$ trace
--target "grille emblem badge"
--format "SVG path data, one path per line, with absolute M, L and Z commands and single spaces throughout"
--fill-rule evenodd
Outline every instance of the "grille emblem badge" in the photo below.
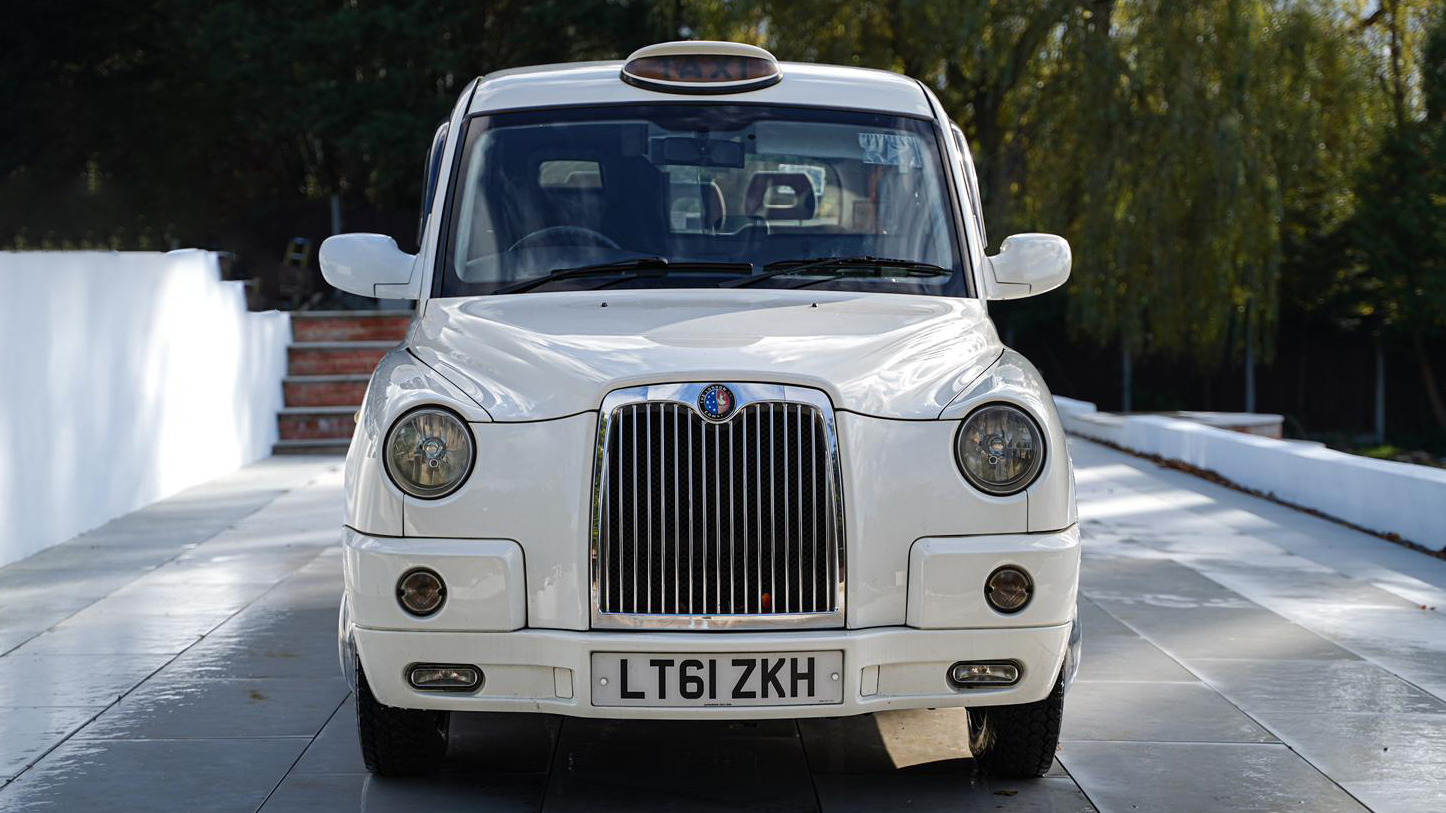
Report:
M 727 386 L 720 384 L 713 384 L 703 389 L 699 396 L 698 405 L 701 412 L 708 418 L 715 421 L 721 421 L 730 416 L 736 407 L 736 400 L 733 393 Z

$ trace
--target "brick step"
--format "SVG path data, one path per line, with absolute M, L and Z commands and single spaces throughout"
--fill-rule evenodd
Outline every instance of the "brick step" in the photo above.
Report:
M 297 440 L 349 440 L 354 431 L 356 407 L 288 407 L 282 409 L 278 414 L 279 438 L 284 441 Z
M 356 407 L 362 403 L 370 375 L 364 373 L 356 374 L 292 376 L 283 379 L 284 401 L 287 407 L 315 406 Z
M 349 439 L 300 439 L 296 440 L 282 440 L 273 445 L 273 454 L 280 455 L 345 455 L 350 443 Z
M 386 340 L 396 343 L 402 341 L 415 312 L 407 311 L 301 311 L 293 312 L 291 320 L 293 339 L 298 342 L 370 341 Z
M 288 370 L 290 376 L 352 374 L 370 374 L 384 355 L 398 343 L 389 341 L 356 341 L 352 342 L 299 342 L 291 344 L 288 349 Z

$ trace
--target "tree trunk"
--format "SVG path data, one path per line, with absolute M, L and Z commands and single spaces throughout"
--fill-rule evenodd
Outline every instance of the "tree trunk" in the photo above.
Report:
M 1411 332 L 1411 338 L 1417 361 L 1422 383 L 1425 390 L 1432 414 L 1439 427 L 1446 428 L 1446 405 L 1436 382 L 1435 376 L 1430 357 L 1425 346 L 1424 337 L 1419 329 Z

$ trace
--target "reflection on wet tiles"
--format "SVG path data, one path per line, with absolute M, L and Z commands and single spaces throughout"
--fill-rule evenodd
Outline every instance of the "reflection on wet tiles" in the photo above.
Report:
M 1446 808 L 1446 713 L 1338 713 L 1333 710 L 1328 713 L 1264 712 L 1257 716 L 1303 757 L 1381 813 L 1400 810 L 1438 813 Z M 1381 797 L 1380 803 L 1373 803 L 1366 791 Z M 1357 792 L 1355 783 L 1362 783 L 1362 790 Z
M 119 615 L 92 616 L 79 621 L 73 618 L 61 623 L 15 650 L 15 654 L 80 654 L 99 655 L 122 654 L 176 654 L 194 643 L 218 622 L 214 617 L 201 619 L 173 616 L 134 617 Z
M 1081 588 L 1092 596 L 1109 597 L 1114 600 L 1162 606 L 1255 606 L 1237 593 L 1174 561 L 1159 558 L 1105 557 L 1090 555 L 1082 560 Z
M 477 811 L 532 811 L 540 809 L 546 788 L 546 777 L 542 775 L 525 776 L 488 774 L 469 776 L 398 778 L 373 777 L 366 774 L 328 774 L 318 775 L 293 773 L 285 779 L 261 809 L 261 813 L 352 813 L 360 810 L 369 813 L 473 813 Z
M 1102 813 L 1121 811 L 1149 811 L 1153 813 L 1201 813 L 1205 811 L 1230 811 L 1234 813 L 1279 813 L 1283 811 L 1309 811 L 1313 813 L 1365 813 L 1366 809 L 1285 746 L 1265 744 L 1137 743 L 1120 742 L 1071 742 L 1060 756 L 1067 770 Z
M 238 636 L 213 633 L 183 653 L 163 669 L 159 677 L 183 679 L 326 678 L 339 678 L 341 674 L 335 643 L 335 632 L 328 636 L 310 631 L 300 631 L 292 634 L 269 637 Z
M 596 811 L 707 810 L 732 811 L 759 807 L 762 799 L 772 811 L 815 811 L 815 797 L 804 754 L 791 721 L 760 721 L 755 723 L 569 720 L 564 724 L 547 793 L 547 809 Z
M 23 561 L 0 568 L 0 607 L 8 608 L 21 606 L 28 603 L 49 601 L 59 595 L 72 600 L 95 600 L 146 573 L 146 569 L 125 569 L 96 567 L 93 560 L 90 567 L 54 569 L 33 569 L 21 567 Z
M 346 685 L 339 676 L 321 680 L 273 679 L 203 681 L 151 679 L 76 735 L 85 739 L 126 739 L 315 736 L 347 695 Z
M 116 655 L 100 659 L 84 655 L 26 655 L 17 653 L 0 659 L 0 706 L 85 706 L 96 708 L 108 705 L 166 663 L 168 655 Z
M 1162 681 L 1195 681 L 1196 677 L 1154 645 L 1088 602 L 1081 602 L 1081 615 L 1084 645 L 1078 680 L 1139 680 Z M 1099 617 L 1108 618 L 1108 623 L 1101 623 Z M 1092 608 L 1093 613 L 1087 613 L 1085 608 Z
M 1195 658 L 1320 659 L 1358 660 L 1357 656 L 1329 641 L 1264 609 L 1201 607 L 1185 609 L 1119 603 L 1103 600 L 1091 595 L 1092 599 L 1110 613 L 1133 627 L 1172 656 L 1189 660 Z
M 954 775 L 918 775 L 910 773 L 889 777 L 874 776 L 824 775 L 815 778 L 820 807 L 824 813 L 847 812 L 872 813 L 889 810 L 932 811 L 944 812 L 999 810 L 1015 813 L 1092 813 L 1096 810 L 1072 780 L 1066 777 L 1021 781 L 999 780 L 964 772 Z
M 1200 683 L 1100 682 L 1077 681 L 1067 695 L 1063 739 L 1176 742 L 1236 742 L 1243 743 L 1274 742 L 1275 738 L 1208 686 Z
M 305 746 L 306 739 L 174 740 L 102 742 L 71 739 L 0 791 L 0 813 L 43 810 L 72 812 L 119 811 L 126 813 L 159 813 L 182 810 L 192 813 L 248 813 L 258 808 Z
M 450 775 L 493 774 L 546 774 L 550 769 L 562 718 L 551 715 L 488 713 L 454 713 L 450 725 L 449 745 L 439 773 Z M 309 747 L 292 772 L 299 774 L 358 773 L 366 771 L 361 757 L 352 698 L 348 698 Z
M 0 634 L 24 634 L 28 636 L 40 633 L 77 612 L 90 603 L 93 599 L 70 597 L 61 595 L 48 598 L 43 601 L 21 601 L 0 605 Z
M 0 708 L 0 718 L 3 722 L 4 736 L 0 736 L 0 776 L 8 777 L 18 774 L 34 761 L 87 722 L 98 710 L 87 708 Z
M 10 633 L 0 632 L 0 655 L 10 652 L 35 636 L 30 633 Z
M 1191 661 L 1192 669 L 1238 705 L 1252 713 L 1275 711 L 1317 712 L 1326 709 L 1336 712 L 1373 712 L 1377 713 L 1432 712 L 1446 713 L 1446 702 L 1404 681 L 1377 665 L 1363 661 L 1196 659 Z
M 113 612 L 137 615 L 218 614 L 223 618 L 228 617 L 247 605 L 269 589 L 269 585 L 203 584 L 147 584 L 138 580 L 97 601 L 93 609 L 104 612 Z

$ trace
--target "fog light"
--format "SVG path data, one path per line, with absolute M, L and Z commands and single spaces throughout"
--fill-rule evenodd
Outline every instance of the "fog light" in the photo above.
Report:
M 434 572 L 424 569 L 415 569 L 404 574 L 398 583 L 397 594 L 399 602 L 406 611 L 414 615 L 424 617 L 433 614 L 439 610 L 446 598 L 446 588 L 440 577 Z
M 950 667 L 947 674 L 948 681 L 957 688 L 980 688 L 1009 686 L 1015 684 L 1019 679 L 1019 666 L 1012 662 L 959 662 Z
M 986 580 L 985 591 L 986 600 L 995 609 L 1004 613 L 1013 613 L 1022 609 L 1029 602 L 1033 589 L 1032 582 L 1025 571 L 1011 566 L 997 568 Z
M 482 683 L 482 671 L 471 665 L 419 664 L 410 668 L 407 681 L 415 688 L 421 690 L 456 691 L 465 691 L 477 689 Z

